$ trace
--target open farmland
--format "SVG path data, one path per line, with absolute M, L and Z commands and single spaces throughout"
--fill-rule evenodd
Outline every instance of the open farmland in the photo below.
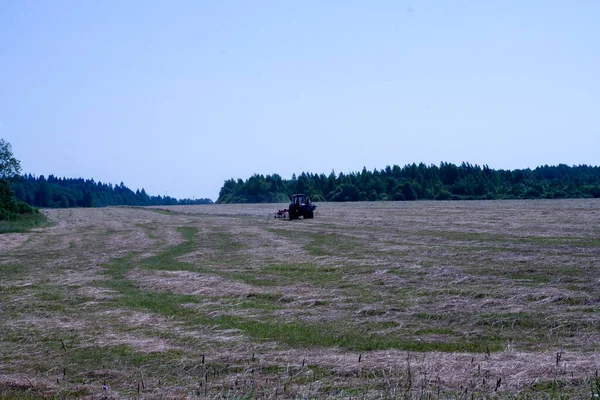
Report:
M 26 233 L 0 235 L 0 398 L 38 396 L 113 398 L 128 397 L 268 397 L 449 398 L 574 396 L 588 398 L 600 393 L 600 340 L 600 200 L 446 202 L 320 203 L 314 220 L 287 221 L 273 218 L 273 212 L 286 205 L 229 205 L 45 210 L 53 225 Z

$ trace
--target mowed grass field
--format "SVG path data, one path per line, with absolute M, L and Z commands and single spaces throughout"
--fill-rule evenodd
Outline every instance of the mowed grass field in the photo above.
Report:
M 431 202 L 321 203 L 313 220 L 290 221 L 273 218 L 273 213 L 286 205 L 230 205 L 44 210 L 54 225 L 25 233 L 0 234 L 0 398 L 196 398 L 596 398 L 600 392 L 600 200 L 590 200 Z

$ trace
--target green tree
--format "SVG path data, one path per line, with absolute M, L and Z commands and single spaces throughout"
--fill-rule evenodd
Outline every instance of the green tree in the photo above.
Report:
M 403 187 L 402 190 L 402 194 L 404 195 L 405 199 L 410 201 L 418 199 L 417 198 L 417 194 L 410 182 L 406 182 Z
M 0 220 L 12 219 L 12 217 L 16 214 L 17 210 L 17 203 L 13 193 L 7 181 L 3 179 L 0 179 Z
M 18 218 L 20 214 L 33 213 L 33 209 L 21 201 L 16 199 L 15 195 L 11 188 L 9 181 L 17 176 L 21 170 L 20 163 L 13 155 L 11 145 L 3 139 L 0 139 L 0 220 L 13 220 Z
M 11 144 L 0 138 L 0 179 L 5 179 L 9 180 L 20 174 L 21 170 L 20 161 L 13 156 Z
M 83 198 L 81 204 L 82 207 L 92 207 L 94 206 L 94 202 L 92 192 L 90 191 L 86 191 L 83 196 Z
M 50 207 L 52 204 L 52 190 L 49 183 L 45 179 L 41 181 L 35 194 L 34 205 L 38 207 Z

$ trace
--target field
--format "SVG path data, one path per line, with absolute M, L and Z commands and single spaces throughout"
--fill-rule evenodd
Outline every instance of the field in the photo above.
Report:
M 0 398 L 76 397 L 103 398 L 261 397 L 272 398 L 593 398 L 600 393 L 600 200 L 536 201 L 320 203 L 314 220 L 287 221 L 273 218 L 273 212 L 286 205 L 230 205 L 44 210 L 53 225 L 28 232 L 0 234 Z

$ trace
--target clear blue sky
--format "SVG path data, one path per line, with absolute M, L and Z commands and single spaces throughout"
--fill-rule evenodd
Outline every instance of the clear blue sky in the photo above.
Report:
M 26 173 L 88 178 L 145 189 L 150 194 L 216 199 L 224 179 L 278 173 L 285 178 L 302 171 L 320 173 L 349 172 L 410 163 L 469 162 L 507 169 L 534 167 L 544 164 L 600 164 L 600 1 L 441 1 L 92 1 L 40 1 L 4 0 L 0 2 L 0 136 L 10 142 Z

